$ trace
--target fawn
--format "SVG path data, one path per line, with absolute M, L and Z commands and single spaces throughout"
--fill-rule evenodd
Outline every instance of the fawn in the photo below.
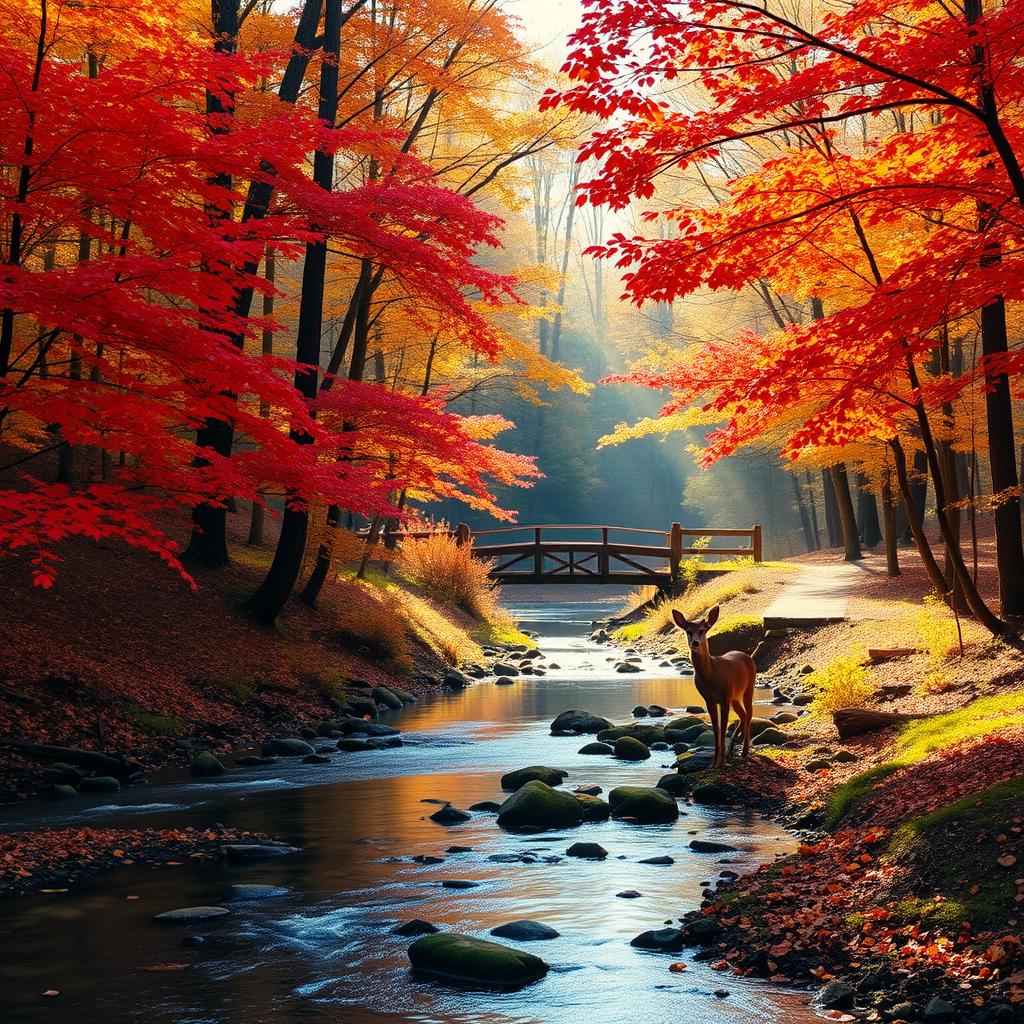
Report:
M 690 621 L 676 609 L 672 612 L 676 625 L 687 634 L 697 690 L 704 700 L 710 716 L 715 742 L 714 767 L 724 767 L 727 759 L 726 736 L 730 707 L 739 715 L 738 735 L 741 730 L 744 739 L 742 753 L 745 758 L 749 753 L 756 667 L 751 655 L 734 650 L 721 656 L 711 656 L 706 635 L 718 619 L 720 609 L 716 605 L 707 614 L 703 621 Z

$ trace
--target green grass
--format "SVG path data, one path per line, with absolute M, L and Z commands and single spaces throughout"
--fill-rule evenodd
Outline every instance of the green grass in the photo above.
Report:
M 229 554 L 232 561 L 236 564 L 248 567 L 269 570 L 275 553 L 273 548 L 260 548 L 237 544 L 232 544 L 229 548 Z
M 531 648 L 537 648 L 537 642 L 515 627 L 499 623 L 484 623 L 473 632 L 473 639 L 479 644 L 525 645 Z
M 185 729 L 185 722 L 181 718 L 171 715 L 164 715 L 141 708 L 137 706 L 132 706 L 127 711 L 127 717 L 140 728 L 151 734 L 161 736 L 171 736 L 180 734 Z
M 911 722 L 901 727 L 894 741 L 894 756 L 890 761 L 861 773 L 834 789 L 830 798 L 827 819 L 828 827 L 833 827 L 869 797 L 878 781 L 894 773 L 897 769 L 922 761 L 935 752 L 965 740 L 978 739 L 1011 726 L 1024 724 L 1024 690 L 982 698 L 956 711 Z
M 1018 815 L 1024 799 L 1024 778 L 1015 778 L 959 800 L 929 814 L 908 820 L 893 834 L 887 857 L 897 861 L 914 861 L 929 890 L 940 896 L 910 896 L 900 902 L 899 913 L 908 920 L 923 920 L 931 924 L 957 929 L 962 921 L 969 921 L 975 927 L 1000 926 L 1013 914 L 1017 872 L 1001 872 L 993 865 L 1001 846 L 994 841 L 993 834 Z

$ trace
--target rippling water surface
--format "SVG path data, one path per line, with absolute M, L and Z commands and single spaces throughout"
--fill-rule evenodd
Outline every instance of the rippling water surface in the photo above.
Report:
M 576 754 L 583 740 L 549 736 L 548 724 L 559 711 L 578 707 L 621 721 L 636 703 L 681 707 L 699 701 L 691 682 L 648 664 L 642 674 L 622 675 L 612 671 L 607 651 L 585 641 L 590 622 L 616 607 L 614 597 L 551 603 L 522 601 L 514 609 L 560 669 L 504 687 L 481 682 L 463 693 L 433 697 L 389 718 L 403 729 L 406 746 L 390 751 L 337 754 L 328 766 L 283 763 L 198 783 L 174 773 L 112 797 L 9 810 L 0 817 L 0 829 L 94 823 L 130 827 L 222 824 L 270 833 L 303 851 L 278 862 L 240 865 L 189 863 L 157 870 L 129 869 L 76 885 L 71 893 L 24 896 L 0 906 L 0 1017 L 3 1021 L 292 1022 L 487 1024 L 617 1024 L 624 1019 L 649 1024 L 720 1022 L 798 1024 L 815 1019 L 804 996 L 722 974 L 692 960 L 682 975 L 667 971 L 672 958 L 633 950 L 627 942 L 642 929 L 659 927 L 699 904 L 702 881 L 712 881 L 723 868 L 748 865 L 794 848 L 790 836 L 752 815 L 692 806 L 671 826 L 633 826 L 611 822 L 584 825 L 565 834 L 521 837 L 498 830 L 493 815 L 479 814 L 464 825 L 446 828 L 429 821 L 430 799 L 448 799 L 462 808 L 481 800 L 501 800 L 500 774 L 537 762 L 569 769 L 568 784 L 654 784 L 673 755 L 664 752 L 638 765 Z M 455 988 L 418 980 L 409 973 L 405 939 L 389 934 L 395 925 L 414 916 L 481 937 L 505 921 L 529 917 L 550 924 L 562 934 L 555 940 L 522 944 L 553 965 L 547 978 L 520 991 L 499 993 Z M 221 903 L 230 883 L 272 883 L 290 890 L 281 898 L 231 906 L 233 913 L 214 925 L 181 929 L 155 926 L 152 915 L 176 907 Z M 576 840 L 599 841 L 610 853 L 605 862 L 495 863 L 489 856 L 530 851 L 557 856 Z M 726 857 L 694 853 L 686 845 L 694 835 L 725 840 L 741 850 Z M 676 858 L 672 866 L 641 865 L 640 859 L 663 854 Z M 442 888 L 445 878 L 480 882 L 465 891 Z M 441 865 L 417 865 L 412 856 L 443 855 Z M 207 938 L 198 949 L 182 944 L 190 934 Z M 473 847 L 469 853 L 445 854 L 453 843 Z M 642 892 L 638 900 L 616 898 L 625 888 Z M 62 995 L 45 1000 L 40 993 L 53 987 Z

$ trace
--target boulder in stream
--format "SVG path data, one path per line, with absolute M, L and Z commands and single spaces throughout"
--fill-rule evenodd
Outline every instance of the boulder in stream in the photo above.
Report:
M 645 950 L 668 953 L 680 952 L 685 947 L 686 943 L 682 930 L 671 927 L 666 927 L 661 929 L 646 931 L 635 937 L 629 944 L 634 947 Z
M 534 955 L 500 944 L 457 933 L 439 933 L 420 937 L 409 948 L 408 953 L 413 969 L 443 980 L 502 988 L 516 988 L 538 980 L 550 970 L 549 964 Z
M 621 760 L 636 761 L 645 760 L 651 757 L 650 749 L 642 741 L 630 736 L 623 736 L 616 740 L 614 747 L 614 756 Z
M 263 756 L 302 757 L 315 753 L 314 749 L 309 743 L 302 739 L 290 737 L 284 738 L 273 738 L 264 742 L 261 752 Z
M 472 819 L 469 812 L 454 806 L 449 803 L 443 806 L 429 816 L 431 820 L 439 824 L 446 825 L 452 825 L 461 824 Z
M 544 923 L 531 920 L 517 920 L 498 926 L 491 930 L 489 934 L 502 938 L 512 939 L 518 941 L 537 941 L 553 939 L 559 937 L 559 931 Z
M 161 923 L 180 924 L 189 924 L 201 921 L 208 921 L 226 916 L 231 913 L 228 909 L 220 906 L 195 906 L 165 911 L 154 916 L 154 920 Z
M 673 797 L 663 790 L 655 788 L 635 787 L 626 786 L 613 789 L 609 795 L 609 801 L 612 817 L 630 820 L 640 824 L 669 823 L 677 820 L 679 813 L 678 805 Z
M 518 790 L 528 782 L 538 780 L 551 787 L 558 786 L 568 775 L 568 771 L 539 765 L 534 765 L 507 773 L 501 777 L 501 789 L 508 791 Z
M 397 926 L 392 930 L 391 934 L 407 937 L 411 937 L 438 933 L 439 929 L 431 923 L 421 919 L 412 919 Z
M 225 767 L 211 751 L 200 751 L 193 759 L 190 766 L 190 773 L 195 777 L 210 777 L 220 775 L 226 771 Z
M 581 803 L 575 796 L 554 790 L 539 779 L 528 782 L 514 793 L 501 805 L 498 815 L 498 824 L 507 829 L 523 829 L 527 828 L 543 830 L 577 826 L 583 821 L 584 809 Z
M 551 723 L 550 730 L 552 734 L 595 734 L 612 727 L 612 723 L 604 718 L 582 710 L 568 710 L 558 715 Z
M 582 755 L 605 755 L 612 754 L 614 750 L 613 746 L 609 744 L 597 741 L 593 741 L 586 744 L 579 749 L 578 753 Z

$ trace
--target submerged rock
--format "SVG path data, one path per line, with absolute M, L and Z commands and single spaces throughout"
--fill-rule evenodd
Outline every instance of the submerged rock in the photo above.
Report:
M 503 686 L 514 685 L 516 680 L 507 675 L 502 675 L 495 679 L 495 685 Z
M 605 755 L 612 754 L 614 749 L 612 745 L 602 742 L 594 741 L 586 744 L 579 749 L 578 753 L 584 755 Z
M 439 933 L 420 937 L 409 948 L 408 953 L 413 969 L 444 980 L 473 983 L 501 988 L 514 988 L 540 979 L 550 970 L 549 964 L 534 955 L 500 944 L 457 933 Z
M 646 931 L 635 937 L 630 943 L 631 947 L 660 952 L 680 952 L 686 945 L 682 930 L 671 927 L 666 927 L 661 929 Z
M 225 900 L 235 900 L 250 901 L 281 897 L 289 894 L 290 890 L 285 887 L 269 884 L 242 883 L 231 885 L 225 895 Z
M 194 906 L 167 911 L 154 916 L 154 920 L 161 923 L 187 924 L 199 921 L 206 921 L 226 916 L 231 913 L 228 909 L 220 906 Z
M 117 779 L 111 776 L 94 776 L 84 778 L 80 781 L 78 788 L 80 792 L 87 793 L 98 793 L 115 792 L 121 789 L 121 784 Z
M 574 797 L 581 805 L 583 809 L 583 822 L 590 822 L 606 821 L 610 816 L 610 807 L 608 803 L 591 794 L 583 793 L 574 793 Z
M 512 829 L 533 828 L 541 830 L 569 827 L 580 824 L 583 819 L 584 809 L 580 801 L 574 796 L 567 793 L 558 792 L 538 779 L 528 782 L 508 798 L 499 808 L 498 823 L 503 827 Z
M 569 710 L 558 715 L 551 724 L 550 729 L 553 734 L 562 733 L 595 734 L 612 727 L 612 723 L 606 719 L 586 711 L 578 710 Z
M 689 843 L 689 847 L 696 852 L 705 853 L 717 853 L 736 852 L 738 848 L 727 843 L 711 840 L 694 839 Z
M 511 939 L 519 941 L 537 941 L 553 939 L 559 937 L 560 933 L 552 927 L 541 922 L 530 920 L 517 920 L 499 926 L 491 930 L 490 934 L 498 937 Z
M 300 852 L 299 848 L 285 844 L 267 843 L 255 844 L 228 844 L 223 847 L 224 856 L 230 860 L 248 860 L 273 859 L 294 854 Z
M 452 825 L 464 823 L 472 818 L 469 812 L 456 807 L 450 804 L 446 804 L 438 810 L 430 815 L 430 820 L 443 825 Z
M 551 787 L 558 786 L 568 775 L 568 771 L 537 765 L 509 772 L 502 776 L 501 781 L 502 790 L 511 791 L 518 790 L 528 782 L 538 780 Z
M 661 789 L 640 787 L 618 787 L 609 793 L 609 802 L 612 815 L 617 818 L 630 819 L 640 824 L 667 823 L 677 820 L 679 813 L 678 805 L 671 795 Z
M 438 933 L 439 929 L 431 923 L 421 919 L 412 919 L 397 926 L 392 930 L 391 934 L 407 937 L 411 937 Z
M 467 688 L 470 684 L 470 680 L 462 673 L 455 669 L 451 669 L 445 673 L 441 683 L 447 687 L 453 689 L 462 689 Z
M 469 810 L 479 812 L 496 812 L 500 810 L 501 804 L 494 801 L 481 801 L 470 805 Z
M 602 860 L 607 857 L 608 851 L 597 843 L 589 842 L 578 842 L 571 845 L 566 851 L 567 856 L 584 859 Z
M 211 751 L 200 751 L 193 759 L 190 766 L 190 773 L 195 777 L 209 777 L 221 775 L 226 771 L 225 767 L 217 757 Z

